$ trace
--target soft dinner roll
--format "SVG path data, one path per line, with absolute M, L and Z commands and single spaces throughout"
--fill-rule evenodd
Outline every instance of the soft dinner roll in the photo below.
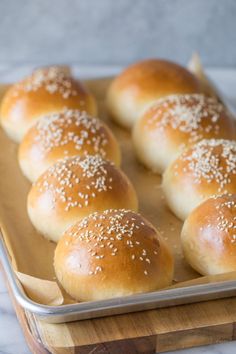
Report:
M 108 91 L 107 100 L 107 104 L 110 115 L 119 124 L 125 127 L 131 127 L 137 119 L 154 101 L 164 96 L 175 94 L 195 93 L 202 92 L 203 88 L 199 80 L 185 68 L 174 63 L 163 60 L 153 59 L 139 62 L 130 66 L 114 79 Z
M 140 215 L 128 210 L 113 210 L 115 209 L 92 214 L 80 222 L 78 222 L 66 231 L 56 247 L 54 261 L 55 271 L 58 279 L 64 288 L 71 296 L 79 301 L 84 301 L 99 300 L 128 295 L 136 293 L 153 291 L 170 285 L 173 277 L 173 258 L 163 239 L 154 227 Z
M 124 173 L 113 164 L 97 155 L 88 155 L 84 157 L 73 157 L 60 160 L 46 171 L 39 178 L 33 185 L 29 193 L 27 204 L 29 216 L 35 228 L 47 238 L 57 242 L 62 234 L 71 224 L 95 211 L 101 211 L 111 208 L 123 208 L 137 210 L 137 197 L 134 188 Z
M 119 166 L 121 157 L 119 146 L 113 134 L 107 126 L 100 120 L 90 116 L 86 112 L 82 112 L 78 110 L 68 110 L 49 115 L 42 118 L 33 126 L 29 130 L 24 137 L 20 145 L 19 152 L 19 163 L 24 174 L 29 180 L 34 181 L 51 165 L 59 159 L 67 156 L 84 155 L 93 155 L 98 154 L 105 158 L 110 160 Z
M 217 195 L 225 193 L 236 193 L 236 141 L 209 139 L 211 140 L 203 140 L 181 154 L 166 170 L 163 176 L 163 187 L 167 202 L 171 210 L 181 219 L 185 219 L 192 210 L 204 200 L 213 195 Z
M 97 112 L 95 100 L 87 90 L 81 83 L 70 76 L 66 71 L 56 67 L 50 67 L 35 70 L 32 74 L 20 82 L 12 85 L 5 95 L 2 102 L 0 111 L 1 123 L 4 129 L 13 140 L 19 142 L 27 131 L 36 120 L 49 113 L 56 113 L 62 111 L 65 107 L 73 109 L 78 109 L 87 111 L 90 115 L 96 115 Z
M 218 274 L 227 272 L 236 271 L 236 195 L 224 195 L 222 196 L 212 197 L 201 204 L 189 215 L 184 224 L 181 236 L 183 250 L 186 259 L 191 266 L 200 273 L 204 275 Z
M 151 106 L 135 124 L 133 132 L 133 141 L 136 154 L 140 161 L 155 172 L 162 173 L 167 167 L 184 149 L 205 138 L 218 138 L 235 139 L 234 123 L 229 114 L 225 109 L 222 104 L 212 97 L 208 97 L 201 94 L 186 94 L 184 95 L 176 95 L 168 96 L 159 100 Z

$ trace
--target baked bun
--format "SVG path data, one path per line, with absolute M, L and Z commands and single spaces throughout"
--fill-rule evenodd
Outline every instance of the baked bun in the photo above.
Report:
M 223 196 L 212 197 L 201 204 L 189 215 L 184 224 L 181 235 L 182 246 L 185 257 L 187 261 L 195 270 L 204 275 L 211 275 L 236 271 L 236 214 L 236 195 L 221 195 Z
M 183 152 L 166 170 L 163 176 L 163 187 L 167 202 L 171 210 L 181 219 L 185 220 L 189 213 L 203 201 L 213 195 L 219 195 L 224 193 L 228 193 L 232 194 L 236 193 L 236 141 L 210 139 L 200 141 L 191 148 Z
M 2 101 L 0 114 L 2 127 L 11 138 L 17 142 L 21 141 L 24 135 L 34 122 L 43 116 L 52 113 L 57 113 L 61 111 L 65 108 L 78 109 L 87 111 L 90 115 L 96 115 L 97 111 L 96 104 L 94 99 L 81 82 L 77 81 L 64 70 L 59 67 L 49 67 L 36 70 L 29 76 L 20 82 L 12 85 L 6 93 Z
M 140 215 L 128 210 L 113 210 L 115 209 L 92 214 L 80 222 L 78 222 L 66 231 L 56 247 L 54 261 L 55 272 L 59 281 L 66 291 L 74 298 L 79 301 L 90 301 L 99 300 L 129 295 L 137 293 L 153 291 L 170 285 L 173 277 L 173 258 L 163 239 L 154 227 Z
M 139 62 L 130 66 L 114 79 L 108 91 L 107 100 L 107 104 L 110 115 L 116 122 L 122 126 L 130 128 L 141 115 L 153 102 L 162 97 L 173 94 L 181 94 L 202 92 L 202 87 L 199 80 L 185 68 L 172 62 L 163 60 L 153 59 Z
M 31 181 L 35 181 L 47 168 L 58 160 L 67 156 L 75 156 L 94 155 L 98 154 L 107 159 L 112 161 L 119 166 L 121 157 L 119 146 L 111 130 L 99 119 L 89 116 L 88 113 L 77 110 L 68 110 L 49 115 L 42 118 L 31 127 L 24 137 L 20 145 L 18 157 L 20 165 L 24 175 Z
M 200 94 L 186 94 L 184 95 L 174 95 L 165 97 L 160 99 L 149 108 L 135 124 L 133 132 L 133 141 L 136 154 L 140 161 L 155 172 L 162 173 L 173 160 L 185 149 L 191 146 L 195 143 L 205 138 L 210 138 L 235 139 L 235 129 L 233 120 L 222 104 L 214 98 Z
M 97 155 L 88 155 L 84 157 L 73 157 L 60 160 L 41 175 L 37 181 L 33 184 L 28 196 L 27 205 L 29 216 L 35 228 L 47 238 L 53 241 L 57 242 L 63 233 L 70 225 L 95 211 L 101 211 L 111 208 L 123 208 L 137 210 L 137 197 L 134 188 L 124 173 L 113 164 Z

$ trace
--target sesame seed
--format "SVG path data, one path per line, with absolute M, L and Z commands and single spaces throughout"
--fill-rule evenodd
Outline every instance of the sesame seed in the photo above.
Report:
M 159 99 L 149 110 L 154 113 L 148 117 L 147 126 L 151 125 L 152 129 L 152 134 L 155 135 L 157 130 L 164 134 L 166 129 L 170 130 L 170 126 L 173 130 L 177 130 L 186 135 L 188 143 L 194 143 L 203 139 L 211 131 L 216 137 L 219 132 L 219 123 L 218 123 L 224 109 L 223 105 L 220 103 L 213 97 L 209 97 L 202 94 L 184 94 L 180 95 L 172 95 Z M 186 147 L 186 144 L 181 144 L 179 148 L 182 150 Z
M 203 140 L 196 144 L 195 144 L 193 148 L 184 152 L 180 157 L 180 160 L 187 164 L 187 173 L 191 173 L 193 175 L 195 184 L 200 184 L 203 180 L 210 184 L 214 181 L 217 185 L 217 193 L 222 193 L 227 190 L 227 186 L 231 184 L 232 177 L 236 175 L 236 142 L 228 140 L 220 139 L 217 140 L 213 139 Z M 174 164 L 174 169 L 178 169 L 178 163 Z
M 21 89 L 25 92 L 35 92 L 42 88 L 51 95 L 57 94 L 61 95 L 62 98 L 66 100 L 71 97 L 78 96 L 79 92 L 77 88 L 72 89 L 72 82 L 73 80 L 70 75 L 69 75 L 57 67 L 52 66 L 48 68 L 36 69 L 31 76 L 27 77 L 27 78 L 16 85 L 17 93 L 19 93 Z
M 65 158 L 59 161 L 48 169 L 44 175 L 38 180 L 34 184 L 40 189 L 41 193 L 51 190 L 54 204 L 59 200 L 64 206 L 65 211 L 68 211 L 73 208 L 79 208 L 90 205 L 90 195 L 81 191 L 79 186 L 82 182 L 87 184 L 92 190 L 96 191 L 96 196 L 100 193 L 106 193 L 109 187 L 113 188 L 108 179 L 107 171 L 110 165 L 114 166 L 113 163 L 107 161 L 98 155 L 91 156 L 90 154 L 84 157 L 75 157 Z M 78 189 L 77 197 L 75 194 L 75 188 Z M 47 181 L 49 177 L 50 182 Z
M 230 231 L 235 229 L 236 227 L 236 220 L 235 216 L 236 212 L 236 202 L 233 198 L 233 197 L 229 195 L 224 197 L 223 202 L 220 195 L 218 198 L 214 197 L 212 197 L 218 201 L 219 201 L 218 208 L 217 227 L 218 231 L 224 231 L 228 233 Z M 233 241 L 236 240 L 236 235 L 232 234 L 231 236 Z
M 68 109 L 64 109 L 64 111 L 48 115 L 41 118 L 36 124 L 35 129 L 37 134 L 35 135 L 34 140 L 38 145 L 40 150 L 40 154 L 44 156 L 48 154 L 58 147 L 63 147 L 64 152 L 68 145 L 72 146 L 75 152 L 79 152 L 83 155 L 87 154 L 87 144 L 92 141 L 93 153 L 98 154 L 103 157 L 106 157 L 105 147 L 109 144 L 103 128 L 104 124 L 98 119 L 90 116 L 84 111 Z M 75 183 L 79 183 L 78 178 Z
M 130 261 L 136 262 L 140 262 L 147 264 L 151 264 L 151 252 L 145 248 L 146 238 L 136 241 L 139 234 L 136 230 L 136 224 L 139 223 L 141 230 L 144 225 L 145 231 L 148 226 L 147 224 L 141 225 L 140 221 L 140 217 L 137 213 L 137 219 L 133 220 L 126 216 L 133 215 L 133 212 L 125 209 L 110 209 L 100 213 L 96 212 L 89 215 L 73 226 L 69 232 L 69 236 L 74 240 L 71 242 L 85 242 L 90 241 L 88 252 L 93 258 L 94 269 L 90 270 L 96 275 L 100 271 L 104 270 L 99 261 L 107 257 L 122 256 L 122 250 L 126 250 L 126 252 L 130 252 Z M 154 228 L 150 228 L 150 232 L 155 232 Z M 123 236 L 120 238 L 115 237 L 117 234 Z M 148 272 L 145 268 L 143 272 Z M 154 247 L 156 247 L 156 238 L 155 243 Z M 96 246 L 95 250 L 92 249 Z

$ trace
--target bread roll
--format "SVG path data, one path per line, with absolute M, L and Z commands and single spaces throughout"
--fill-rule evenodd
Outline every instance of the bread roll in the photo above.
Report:
M 173 258 L 163 239 L 154 227 L 140 215 L 128 210 L 107 210 L 101 213 L 95 213 L 90 215 L 81 221 L 76 223 L 64 233 L 57 246 L 55 252 L 54 265 L 56 274 L 59 281 L 66 291 L 74 298 L 79 301 L 88 301 L 99 300 L 129 295 L 137 293 L 153 291 L 170 285 L 173 277 Z
M 75 156 L 94 155 L 98 154 L 107 159 L 112 161 L 119 166 L 121 157 L 119 146 L 113 134 L 107 126 L 100 120 L 90 116 L 84 111 L 66 109 L 62 112 L 49 115 L 42 118 L 31 127 L 24 137 L 20 145 L 18 157 L 20 165 L 24 175 L 30 180 L 34 181 L 51 165 L 59 159 L 68 156 Z
M 236 141 L 209 139 L 211 140 L 203 140 L 181 154 L 166 170 L 163 176 L 163 187 L 167 202 L 171 210 L 181 219 L 185 220 L 189 213 L 203 201 L 213 195 L 219 195 L 225 193 L 236 193 Z
M 195 270 L 204 275 L 211 275 L 236 271 L 236 195 L 225 195 L 221 196 L 212 197 L 201 204 L 189 215 L 184 224 L 181 235 L 182 246 L 185 257 L 188 262 Z
M 137 197 L 134 188 L 124 173 L 113 164 L 97 155 L 88 155 L 84 157 L 73 157 L 60 160 L 46 171 L 39 178 L 33 185 L 29 193 L 27 202 L 28 214 L 35 228 L 47 238 L 53 241 L 57 242 L 63 233 L 70 225 L 95 211 L 101 211 L 111 208 L 123 208 L 137 210 Z
M 134 125 L 133 134 L 133 141 L 136 154 L 140 161 L 149 168 L 155 172 L 162 173 L 173 160 L 185 149 L 191 146 L 195 143 L 205 138 L 212 138 L 235 139 L 235 129 L 233 120 L 222 104 L 212 97 L 208 97 L 201 94 L 186 94 L 184 95 L 174 95 L 165 97 L 155 102 L 142 116 Z
M 2 126 L 8 135 L 16 142 L 20 142 L 27 131 L 34 123 L 38 119 L 45 115 L 62 111 L 65 107 L 73 109 L 78 109 L 87 111 L 90 115 L 96 115 L 97 111 L 95 100 L 92 96 L 82 84 L 70 76 L 66 71 L 56 67 L 49 67 L 35 70 L 32 74 L 21 81 L 11 86 L 5 95 L 2 101 L 0 113 L 1 122 Z
M 135 122 L 141 115 L 153 102 L 162 97 L 173 94 L 199 93 L 203 91 L 202 85 L 196 77 L 183 67 L 172 62 L 158 59 L 153 59 L 151 60 L 145 60 L 130 66 L 114 79 L 108 91 L 107 100 L 107 104 L 110 115 L 119 125 L 129 128 L 131 128 Z

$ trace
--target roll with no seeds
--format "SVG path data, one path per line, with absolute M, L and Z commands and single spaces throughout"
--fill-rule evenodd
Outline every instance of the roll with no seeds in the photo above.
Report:
M 20 142 L 27 131 L 38 119 L 47 114 L 61 112 L 66 106 L 67 108 L 84 110 L 92 115 L 96 115 L 97 111 L 95 100 L 81 82 L 75 79 L 67 72 L 59 67 L 50 67 L 35 70 L 32 74 L 21 81 L 11 86 L 5 95 L 2 101 L 0 113 L 1 122 L 2 126 L 8 135 L 16 142 Z
M 79 301 L 86 301 L 99 300 L 145 292 L 153 291 L 170 285 L 173 277 L 173 258 L 167 246 L 162 238 L 155 228 L 140 215 L 128 210 L 107 210 L 103 212 L 91 214 L 80 222 L 78 222 L 66 231 L 56 247 L 54 261 L 55 272 L 59 281 L 67 292 L 74 298 Z
M 224 195 L 212 197 L 201 204 L 189 215 L 184 224 L 181 235 L 181 240 L 184 253 L 186 259 L 191 266 L 200 273 L 204 275 L 208 275 L 224 273 L 236 271 L 236 195 Z
M 189 213 L 203 201 L 213 195 L 220 195 L 224 193 L 228 193 L 232 194 L 236 193 L 236 142 L 222 139 L 206 139 L 199 142 L 189 149 L 183 152 L 166 170 L 163 176 L 163 188 L 167 202 L 171 210 L 181 219 L 185 220 Z
M 124 173 L 112 163 L 97 155 L 94 156 L 88 155 L 84 157 L 73 157 L 60 160 L 39 177 L 39 178 L 33 185 L 28 195 L 27 206 L 29 216 L 35 228 L 47 238 L 53 241 L 57 242 L 63 233 L 70 225 L 95 211 L 101 211 L 111 208 L 121 208 L 130 209 L 136 211 L 138 203 L 136 193 L 132 185 Z
M 20 145 L 18 157 L 20 166 L 24 174 L 29 180 L 34 181 L 50 166 L 59 159 L 71 156 L 100 155 L 105 158 L 112 161 L 119 166 L 121 157 L 119 146 L 111 130 L 100 120 L 89 115 L 85 111 L 73 110 L 68 109 L 59 113 L 46 116 L 40 119 L 25 135 Z
M 213 97 L 204 96 L 203 94 L 186 94 L 184 95 L 176 95 L 168 96 L 157 101 L 143 115 L 136 123 L 133 130 L 133 140 L 134 146 L 138 159 L 154 172 L 162 173 L 173 160 L 185 149 L 203 139 L 215 138 L 220 139 L 235 139 L 235 126 L 230 114 L 226 110 L 222 104 Z
M 199 93 L 204 92 L 204 88 L 197 78 L 185 68 L 175 63 L 169 61 L 157 59 L 149 59 L 134 64 L 125 69 L 124 71 L 113 80 L 108 90 L 107 99 L 107 104 L 110 115 L 118 124 L 127 128 L 131 128 L 135 122 L 143 113 L 151 105 L 158 99 L 168 95 L 175 94 Z

